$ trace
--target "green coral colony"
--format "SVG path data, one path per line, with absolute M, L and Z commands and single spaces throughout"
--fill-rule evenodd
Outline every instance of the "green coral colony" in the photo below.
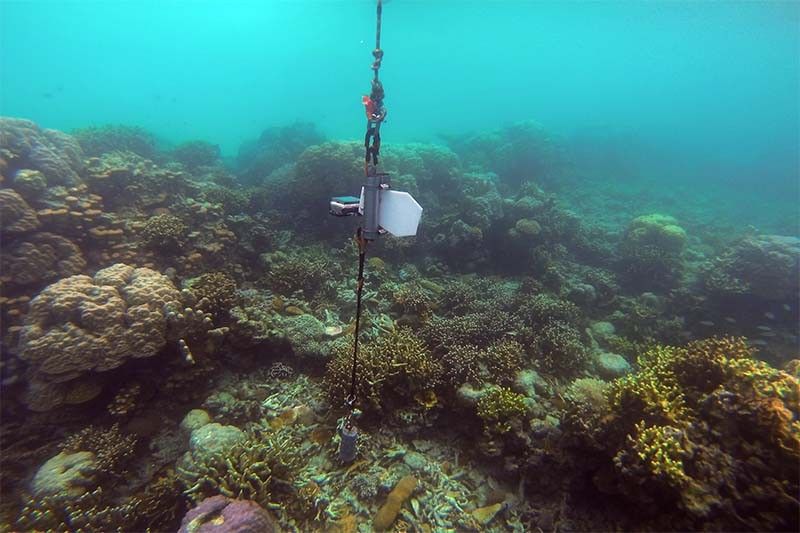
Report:
M 572 166 L 557 139 L 536 123 L 524 122 L 490 132 L 447 138 L 447 144 L 386 144 L 381 165 L 426 208 L 420 234 L 413 239 L 382 237 L 367 259 L 361 307 L 359 364 L 356 382 L 358 445 L 355 461 L 340 462 L 341 422 L 351 387 L 357 287 L 353 219 L 321 224 L 323 214 L 308 208 L 363 182 L 363 145 L 326 138 L 309 123 L 271 129 L 223 164 L 218 147 L 199 140 L 169 147 L 143 129 L 123 126 L 92 127 L 64 134 L 15 117 L 0 120 L 0 212 L 2 216 L 2 429 L 0 527 L 3 531 L 177 531 L 195 531 L 202 520 L 255 521 L 263 531 L 349 531 L 798 530 L 800 439 L 797 339 L 800 238 L 747 232 L 725 239 L 680 211 L 673 216 L 640 206 L 627 208 L 614 228 L 566 209 L 575 199 L 567 186 Z

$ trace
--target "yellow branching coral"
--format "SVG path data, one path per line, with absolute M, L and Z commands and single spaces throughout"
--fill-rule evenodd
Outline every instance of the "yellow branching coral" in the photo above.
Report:
M 484 394 L 479 400 L 477 406 L 477 414 L 484 422 L 486 429 L 498 433 L 507 433 L 511 428 L 511 422 L 513 418 L 523 416 L 527 410 L 524 401 L 524 396 L 504 387 L 497 387 Z
M 639 372 L 626 375 L 612 383 L 608 392 L 608 399 L 613 410 L 622 413 L 627 413 L 639 418 L 646 417 L 656 423 L 673 423 L 683 419 L 686 415 L 684 396 L 676 377 L 670 370 L 672 363 L 680 356 L 676 348 L 659 346 L 646 352 L 638 358 Z
M 687 481 L 688 477 L 685 473 L 682 458 L 684 452 L 680 438 L 682 431 L 670 426 L 658 426 L 646 427 L 643 421 L 636 425 L 637 438 L 628 437 L 630 444 L 640 460 L 646 464 L 651 473 L 658 476 L 665 476 L 674 484 L 681 484 Z
M 798 477 L 785 466 L 800 462 L 800 385 L 795 377 L 752 357 L 752 351 L 743 338 L 713 338 L 694 342 L 682 347 L 654 347 L 638 357 L 639 370 L 615 381 L 608 387 L 607 396 L 612 415 L 605 419 L 599 432 L 580 424 L 564 425 L 582 433 L 586 440 L 606 448 L 621 476 L 620 489 L 635 501 L 662 502 L 661 510 L 667 514 L 678 508 L 713 529 L 745 528 L 756 530 L 797 529 L 787 517 L 797 514 Z

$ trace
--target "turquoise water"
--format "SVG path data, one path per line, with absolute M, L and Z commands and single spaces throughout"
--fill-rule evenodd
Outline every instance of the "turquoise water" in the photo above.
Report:
M 438 133 L 490 128 L 522 118 L 535 118 L 550 129 L 570 135 L 587 131 L 629 131 L 711 163 L 751 166 L 769 161 L 778 174 L 797 170 L 798 118 L 798 5 L 793 2 L 423 2 L 395 0 L 385 6 L 383 75 L 390 112 L 387 133 L 396 141 L 430 139 Z M 315 121 L 331 137 L 357 138 L 361 129 L 360 95 L 368 89 L 370 51 L 374 43 L 374 14 L 368 2 L 83 2 L 7 1 L 2 4 L 0 61 L 4 71 L 1 110 L 4 115 L 25 116 L 48 127 L 64 129 L 111 122 L 141 125 L 172 141 L 202 138 L 221 145 L 225 153 L 234 153 L 243 139 L 254 137 L 266 126 L 299 119 Z

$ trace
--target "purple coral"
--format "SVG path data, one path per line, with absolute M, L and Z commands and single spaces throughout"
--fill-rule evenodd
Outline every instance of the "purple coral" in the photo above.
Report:
M 221 495 L 217 495 L 203 500 L 194 508 L 187 512 L 182 521 L 179 533 L 267 533 L 278 532 L 279 528 L 270 514 L 256 503 L 248 500 L 234 500 Z

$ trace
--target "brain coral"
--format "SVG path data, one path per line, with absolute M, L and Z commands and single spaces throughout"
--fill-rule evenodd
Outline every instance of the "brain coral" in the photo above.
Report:
M 117 368 L 128 359 L 153 356 L 161 350 L 167 341 L 167 313 L 180 307 L 180 293 L 168 278 L 150 269 L 117 264 L 97 272 L 94 277 L 79 275 L 63 279 L 47 287 L 32 300 L 20 340 L 20 357 L 31 365 L 34 382 L 53 383 L 69 381 L 89 371 L 101 372 Z
M 39 128 L 36 124 L 28 120 L 2 117 L 0 121 L 0 150 L 10 155 L 6 158 L 12 171 L 23 168 L 37 170 L 45 176 L 49 185 L 69 185 L 79 183 L 81 174 L 84 170 L 82 149 L 75 139 L 60 131 Z
M 3 233 L 12 234 L 22 233 L 36 229 L 39 225 L 39 221 L 36 213 L 18 193 L 9 189 L 2 189 L 0 192 L 0 218 L 3 222 L 2 229 Z
M 11 285 L 27 285 L 50 281 L 62 277 L 77 274 L 86 267 L 86 262 L 79 247 L 67 238 L 48 232 L 41 232 L 35 234 L 27 240 L 15 243 L 7 248 L 0 258 L 0 269 L 3 273 L 0 280 Z

